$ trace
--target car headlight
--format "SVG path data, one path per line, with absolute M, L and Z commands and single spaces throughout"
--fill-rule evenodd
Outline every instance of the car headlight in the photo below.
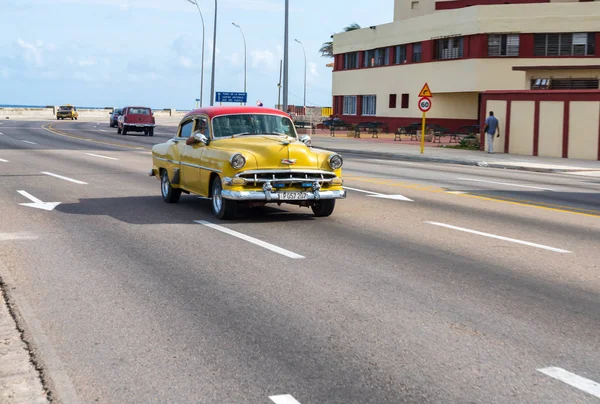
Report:
M 343 161 L 342 157 L 338 154 L 334 154 L 329 157 L 328 162 L 330 167 L 334 170 L 336 170 L 342 167 L 343 163 Z
M 238 154 L 233 155 L 230 160 L 230 162 L 231 166 L 235 169 L 241 169 L 246 164 L 246 160 L 243 155 L 238 153 Z

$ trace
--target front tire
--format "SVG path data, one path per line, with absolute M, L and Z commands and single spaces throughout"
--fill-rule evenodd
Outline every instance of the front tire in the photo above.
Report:
M 148 130 L 148 136 L 151 136 L 151 138 L 154 134 L 154 128 L 152 128 Z
M 333 213 L 335 205 L 335 199 L 327 199 L 323 200 L 315 201 L 311 207 L 313 212 L 316 217 L 328 217 Z
M 224 199 L 222 196 L 222 182 L 219 176 L 216 176 L 213 180 L 211 187 L 212 203 L 213 212 L 217 218 L 217 219 L 222 220 L 231 219 L 235 218 L 237 209 L 237 202 L 235 201 Z
M 161 193 L 164 201 L 168 203 L 177 203 L 180 198 L 182 192 L 181 189 L 177 189 L 172 187 L 169 179 L 167 170 L 163 170 L 161 177 Z

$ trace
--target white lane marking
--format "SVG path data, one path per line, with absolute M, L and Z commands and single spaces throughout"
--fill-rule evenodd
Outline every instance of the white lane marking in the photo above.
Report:
M 30 144 L 36 145 L 37 143 L 25 140 L 22 140 L 22 142 Z
M 407 201 L 412 201 L 410 202 L 414 201 L 410 199 L 399 194 L 393 195 L 382 194 L 370 191 L 347 187 L 344 187 L 344 189 L 352 190 L 353 191 L 365 193 L 370 194 L 366 196 L 384 199 L 398 200 Z
M 0 135 L 4 135 L 1 131 L 0 134 Z
M 23 190 L 16 191 L 28 199 L 32 201 L 32 203 L 20 203 L 18 205 L 31 207 L 40 209 L 48 211 L 51 211 L 62 202 L 44 202 Z
M 369 191 L 353 188 L 347 187 L 345 186 L 342 188 L 358 192 L 360 192 L 375 195 L 381 195 L 375 192 Z
M 516 187 L 526 188 L 533 189 L 551 191 L 555 191 L 554 189 L 544 188 L 543 187 L 529 186 L 511 183 L 499 182 L 483 180 L 478 179 L 466 178 L 457 178 L 458 180 L 467 181 L 478 182 L 494 184 L 511 186 Z
M 288 394 L 283 395 L 271 396 L 269 397 L 274 403 L 279 404 L 300 404 L 294 397 Z
M 459 195 L 463 194 L 467 194 L 467 192 L 463 191 L 446 191 L 446 193 L 451 194 L 455 194 Z
M 426 221 L 425 223 L 431 224 L 437 226 L 465 232 L 482 236 L 501 240 L 515 243 L 547 250 L 560 253 L 571 253 L 570 251 L 530 242 L 520 240 L 506 237 L 478 231 L 455 226 L 437 222 Z
M 194 222 L 211 228 L 222 232 L 241 239 L 264 248 L 274 252 L 288 257 L 294 259 L 301 259 L 306 257 L 297 254 L 288 250 L 278 247 L 274 245 L 252 237 L 235 231 L 228 228 L 205 221 L 201 220 L 194 221 Z
M 99 155 L 91 153 L 84 153 L 87 155 L 95 157 L 107 159 L 113 160 L 117 160 L 119 159 L 111 157 L 100 155 Z
M 0 159 L 0 162 L 8 163 L 9 161 L 4 159 Z
M 108 131 L 104 129 L 100 129 L 100 131 L 106 132 Z
M 39 236 L 32 234 L 24 232 L 20 232 L 16 233 L 0 233 L 0 242 L 2 241 L 23 240 L 35 240 L 39 238 Z
M 61 179 L 78 184 L 87 185 L 87 183 L 85 182 L 74 179 L 56 174 L 48 172 L 40 172 L 43 174 L 57 178 Z
M 538 371 L 563 382 L 600 399 L 600 384 L 589 379 L 577 375 L 557 367 L 549 367 L 545 368 L 537 369 Z

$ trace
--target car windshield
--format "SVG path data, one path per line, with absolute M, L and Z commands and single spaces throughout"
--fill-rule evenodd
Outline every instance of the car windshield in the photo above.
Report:
M 71 110 L 74 108 L 71 106 L 61 106 L 60 105 L 59 110 Z
M 150 115 L 151 113 L 149 109 L 145 108 L 130 108 L 129 113 L 131 114 L 146 115 Z
M 215 117 L 212 121 L 213 125 L 214 138 L 237 136 L 235 135 L 261 135 L 268 134 L 297 137 L 292 121 L 288 118 L 280 115 L 256 114 L 237 114 L 233 115 L 227 115 Z

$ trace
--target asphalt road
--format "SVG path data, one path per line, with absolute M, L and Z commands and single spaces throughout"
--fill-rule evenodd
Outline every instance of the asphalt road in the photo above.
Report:
M 236 221 L 220 222 L 212 217 L 209 202 L 186 194 L 176 206 L 163 203 L 157 180 L 146 175 L 151 165 L 150 146 L 173 136 L 174 127 L 157 127 L 154 137 L 118 135 L 107 123 L 4 121 L 0 127 L 0 202 L 3 208 L 0 235 L 0 275 L 28 308 L 24 322 L 39 325 L 30 330 L 34 350 L 53 393 L 65 402 L 134 403 L 164 402 L 181 403 L 576 403 L 599 402 L 600 387 L 600 339 L 600 179 L 566 175 L 345 157 L 345 184 L 350 191 L 330 218 L 314 219 L 309 209 L 285 206 L 247 211 Z M 22 191 L 44 202 L 61 202 L 54 210 L 46 211 L 19 204 L 30 202 Z M 247 241 L 242 234 L 284 250 L 272 250 Z

